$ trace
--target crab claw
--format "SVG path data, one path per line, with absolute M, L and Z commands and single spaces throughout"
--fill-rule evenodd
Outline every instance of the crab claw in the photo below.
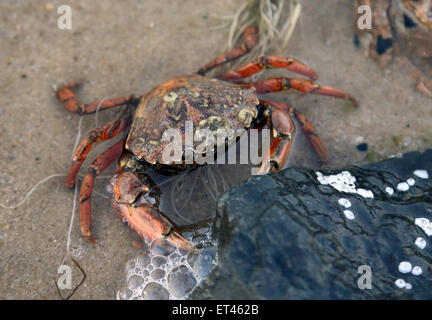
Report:
M 121 172 L 113 177 L 112 183 L 113 189 L 113 193 L 112 206 L 123 221 L 128 223 L 133 230 L 138 233 L 140 237 L 150 240 L 165 240 L 177 248 L 191 252 L 197 252 L 196 248 L 176 231 L 174 226 L 159 210 L 154 204 L 158 203 L 158 194 L 153 190 L 147 186 L 148 182 L 146 177 L 133 172 Z
M 138 204 L 138 206 L 132 205 L 113 203 L 113 207 L 117 206 L 117 210 L 124 221 L 128 223 L 131 228 L 139 234 L 142 238 L 150 240 L 165 240 L 177 248 L 191 252 L 195 252 L 198 250 L 192 246 L 192 244 L 179 234 L 175 229 L 172 223 L 159 212 L 160 211 L 153 206 L 148 204 Z

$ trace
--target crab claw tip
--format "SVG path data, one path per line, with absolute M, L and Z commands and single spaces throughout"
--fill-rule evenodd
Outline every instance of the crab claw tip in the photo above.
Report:
M 182 249 L 188 251 L 192 253 L 197 253 L 199 250 L 196 248 L 187 240 L 177 232 L 173 232 L 172 231 L 166 239 L 166 240 L 180 249 Z

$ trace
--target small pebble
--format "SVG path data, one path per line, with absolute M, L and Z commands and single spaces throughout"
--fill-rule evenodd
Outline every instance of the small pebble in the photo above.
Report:
M 399 265 L 398 270 L 399 268 L 399 272 L 403 273 L 407 273 L 411 272 L 412 268 L 412 267 L 411 263 L 406 261 L 402 261 Z
M 411 290 L 412 289 L 412 285 L 409 283 L 405 283 L 405 284 L 404 288 L 408 290 Z

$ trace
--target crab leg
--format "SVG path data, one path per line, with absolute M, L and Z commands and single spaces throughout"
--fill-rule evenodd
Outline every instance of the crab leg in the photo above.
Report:
M 83 162 L 84 162 L 94 143 L 111 139 L 121 132 L 125 130 L 128 125 L 128 119 L 123 116 L 108 123 L 102 127 L 96 128 L 90 131 L 86 137 L 80 143 L 74 153 L 72 165 L 71 163 L 66 179 L 66 185 L 69 187 L 74 187 L 75 185 L 76 177 L 81 166 Z
M 77 86 L 78 86 L 78 82 L 72 82 L 59 89 L 56 93 L 57 97 L 60 101 L 64 103 L 64 107 L 69 111 L 74 113 L 85 114 L 93 113 L 98 110 L 102 111 L 107 109 L 116 107 L 130 103 L 134 96 L 129 96 L 116 98 L 100 101 L 93 102 L 88 104 L 80 104 L 75 94 L 72 89 Z
M 88 168 L 88 172 L 84 178 L 81 186 L 80 193 L 80 226 L 82 235 L 88 239 L 92 242 L 95 243 L 94 239 L 91 235 L 90 227 L 91 223 L 91 197 L 93 190 L 95 177 L 101 173 L 105 169 L 117 158 L 121 155 L 124 149 L 124 140 L 120 140 L 113 145 L 108 149 L 98 156 Z
M 290 115 L 294 115 L 299 122 L 302 131 L 311 145 L 315 153 L 321 162 L 327 162 L 329 159 L 329 154 L 327 150 L 319 136 L 317 135 L 313 126 L 306 116 L 302 113 L 286 103 L 261 100 L 260 99 L 260 103 L 270 105 L 275 108 L 289 113 Z
M 271 78 L 250 83 L 254 87 L 256 88 L 258 94 L 266 94 L 266 93 L 283 91 L 291 89 L 291 88 L 301 92 L 328 96 L 345 99 L 351 101 L 355 106 L 359 106 L 355 99 L 346 92 L 342 90 L 335 88 L 326 86 L 322 86 L 312 81 L 304 79 L 291 78 L 283 77 L 278 78 Z
M 258 32 L 257 28 L 253 27 L 246 27 L 243 32 L 243 44 L 240 46 L 235 48 L 224 54 L 219 56 L 208 63 L 200 67 L 196 74 L 202 75 L 215 68 L 223 64 L 227 63 L 244 55 L 248 53 L 256 44 L 258 40 Z
M 174 226 L 160 211 L 151 201 L 147 201 L 152 197 L 149 192 L 153 191 L 150 187 L 143 183 L 146 179 L 141 175 L 135 172 L 125 171 L 121 171 L 114 176 L 112 181 L 114 197 L 112 201 L 112 205 L 116 212 L 123 221 L 127 222 L 132 229 L 142 238 L 152 240 L 156 239 L 165 240 L 177 247 L 192 252 L 197 251 L 190 242 L 185 239 L 175 230 Z
M 292 58 L 285 57 L 279 56 L 262 56 L 253 61 L 248 63 L 245 65 L 233 70 L 229 71 L 220 77 L 220 79 L 225 80 L 238 80 L 244 78 L 246 78 L 267 68 L 283 68 L 288 70 L 308 77 L 315 80 L 317 76 L 316 72 L 301 62 Z
M 271 143 L 270 148 L 263 160 L 260 170 L 259 169 L 258 174 L 264 174 L 270 171 L 275 171 L 283 167 L 288 157 L 291 148 L 292 142 L 292 136 L 295 130 L 294 125 L 290 116 L 286 111 L 280 109 L 272 108 L 271 118 L 272 126 L 275 133 L 275 136 Z

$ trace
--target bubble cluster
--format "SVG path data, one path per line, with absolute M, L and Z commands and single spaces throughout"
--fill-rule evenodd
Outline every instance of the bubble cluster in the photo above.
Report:
M 139 256 L 129 261 L 126 266 L 126 278 L 125 285 L 117 292 L 117 299 L 124 300 L 169 300 L 186 299 L 189 295 L 208 275 L 217 263 L 217 247 L 210 235 L 210 231 L 207 227 L 193 232 L 184 233 L 183 236 L 194 244 L 194 246 L 202 249 L 197 253 L 189 253 L 174 247 L 164 241 L 153 241 L 150 247 L 150 252 Z

